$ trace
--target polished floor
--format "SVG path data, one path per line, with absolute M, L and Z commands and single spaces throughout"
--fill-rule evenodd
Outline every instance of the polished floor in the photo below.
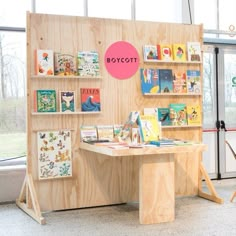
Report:
M 36 236 L 40 235 L 51 236 L 110 236 L 168 236 L 232 236 L 236 235 L 236 197 L 233 203 L 229 201 L 232 193 L 236 190 L 236 179 L 228 179 L 230 180 L 212 181 L 215 187 L 217 192 L 224 200 L 224 204 L 219 204 L 197 197 L 192 197 L 176 198 L 176 204 L 175 221 L 168 223 L 149 225 L 140 225 L 138 217 L 138 203 L 132 203 L 120 205 L 101 207 L 72 210 L 49 212 L 43 214 L 46 220 L 46 225 L 40 225 L 20 209 L 14 204 L 0 204 L 0 236 Z

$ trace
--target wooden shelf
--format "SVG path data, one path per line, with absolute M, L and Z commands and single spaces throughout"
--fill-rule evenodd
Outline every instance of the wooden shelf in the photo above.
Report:
M 98 111 L 88 112 L 77 111 L 75 112 L 33 112 L 30 114 L 35 115 L 86 115 L 95 114 L 99 114 L 102 112 Z
M 169 125 L 171 126 L 163 126 L 160 128 L 165 129 L 180 128 L 198 128 L 203 126 L 201 125 L 187 125 L 173 126 Z
M 202 96 L 202 94 L 200 93 L 191 93 L 193 94 L 187 93 L 146 93 L 142 95 L 147 96 Z
M 98 76 L 94 77 L 90 76 L 60 76 L 54 75 L 48 76 L 36 75 L 32 75 L 31 78 L 34 79 L 92 79 L 90 80 L 97 79 L 101 79 L 102 77 L 103 76 Z
M 203 62 L 201 61 L 195 61 L 197 62 L 189 61 L 171 61 L 165 60 L 167 61 L 163 60 L 144 60 L 144 63 L 148 63 L 155 64 L 155 63 L 160 64 L 164 64 L 168 63 L 169 65 L 169 63 L 176 64 L 200 64 Z

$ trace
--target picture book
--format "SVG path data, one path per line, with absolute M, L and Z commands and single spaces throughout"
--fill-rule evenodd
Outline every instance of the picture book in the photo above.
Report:
M 184 103 L 171 103 L 170 105 L 169 103 L 170 115 L 171 125 L 176 126 L 178 126 L 187 125 L 187 121 L 186 106 Z
M 186 61 L 187 56 L 185 55 L 187 55 L 186 46 L 185 44 L 181 44 L 177 43 L 172 45 L 173 53 L 173 60 L 176 61 L 182 62 Z
M 187 70 L 187 93 L 200 94 L 201 92 L 201 80 L 200 71 L 198 70 Z
M 144 107 L 143 114 L 146 115 L 153 115 L 157 116 L 158 115 L 157 111 L 158 113 L 158 108 L 156 107 Z
M 54 90 L 35 90 L 34 93 L 34 111 L 37 112 L 55 112 L 57 111 L 56 100 L 56 91 Z
M 187 55 L 188 61 L 201 61 L 201 46 L 200 42 L 187 42 Z
M 160 121 L 162 126 L 169 126 L 171 125 L 170 114 L 170 109 L 167 107 L 161 107 L 163 108 L 158 108 L 158 112 L 157 110 L 158 116 L 158 121 Z
M 200 105 L 188 105 L 186 106 L 187 112 L 187 121 L 188 125 L 201 125 L 202 122 L 201 111 Z
M 38 174 L 40 180 L 47 179 L 51 179 L 63 177 L 72 177 L 72 164 L 71 131 L 69 130 L 59 130 L 57 131 L 43 131 L 37 132 L 38 162 Z
M 77 71 L 79 76 L 88 76 L 95 77 L 100 75 L 100 71 L 99 58 L 98 52 L 94 51 L 79 51 L 78 54 L 77 59 L 78 65 L 78 69 Z
M 76 59 L 75 56 L 68 54 L 59 53 L 55 53 L 54 56 L 54 71 L 55 75 L 66 76 L 70 76 L 77 75 L 76 63 Z
M 101 140 L 106 140 L 113 141 L 114 137 L 113 125 L 97 125 L 97 129 L 98 139 Z
M 149 61 L 158 60 L 158 55 L 159 51 L 158 50 L 157 45 L 144 45 L 143 48 L 144 61 Z
M 80 140 L 83 141 L 87 142 L 96 140 L 98 139 L 97 130 L 96 126 L 90 125 L 92 126 L 88 125 L 84 125 L 80 127 Z
M 140 130 L 140 135 L 142 142 L 146 142 L 155 141 L 159 140 L 160 136 L 159 130 L 159 126 L 157 118 L 155 115 L 139 115 L 138 120 L 138 122 Z
M 75 91 L 59 91 L 59 97 L 60 111 L 63 112 L 74 112 L 76 109 L 75 101 L 76 99 L 75 95 Z
M 81 104 L 81 111 L 88 112 L 101 111 L 100 96 L 100 88 L 80 88 Z
M 36 75 L 54 75 L 54 61 L 53 50 L 50 50 L 36 49 L 35 54 L 36 71 Z
M 174 72 L 173 75 L 173 92 L 176 93 L 186 93 L 187 91 L 187 86 L 186 73 L 184 72 Z
M 114 138 L 117 138 L 120 134 L 122 132 L 123 126 L 122 124 L 114 124 L 113 126 Z
M 160 92 L 160 86 L 159 82 L 158 69 L 145 69 L 141 68 L 140 71 L 141 85 L 141 89 L 143 94 L 155 94 Z
M 159 69 L 159 74 L 160 92 L 163 93 L 173 93 L 173 79 L 172 70 L 170 69 Z
M 160 52 L 160 54 L 158 55 L 160 55 L 159 59 L 161 60 L 172 61 L 173 59 L 173 54 L 172 45 L 170 44 L 159 44 L 157 47 Z

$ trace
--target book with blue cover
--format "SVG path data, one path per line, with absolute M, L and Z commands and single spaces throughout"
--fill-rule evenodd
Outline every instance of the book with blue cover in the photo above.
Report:
M 160 92 L 163 93 L 173 93 L 173 79 L 172 70 L 170 69 L 159 69 L 159 74 L 160 88 Z
M 158 119 L 161 123 L 162 126 L 169 126 L 171 125 L 170 114 L 170 109 L 167 107 L 161 107 L 163 108 L 158 108 L 157 111 L 158 115 Z

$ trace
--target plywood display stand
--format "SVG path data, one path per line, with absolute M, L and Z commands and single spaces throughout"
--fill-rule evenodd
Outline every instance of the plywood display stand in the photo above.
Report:
M 48 211 L 106 205 L 138 201 L 138 187 L 139 159 L 134 156 L 111 158 L 105 155 L 89 152 L 79 149 L 80 139 L 80 125 L 123 124 L 131 111 L 136 110 L 143 112 L 143 107 L 166 107 L 170 103 L 177 103 L 183 101 L 187 104 L 202 104 L 202 95 L 143 96 L 141 92 L 139 71 L 130 79 L 118 80 L 109 75 L 104 65 L 104 55 L 107 48 L 114 42 L 123 40 L 129 42 L 138 50 L 140 58 L 140 68 L 169 68 L 182 70 L 191 69 L 197 69 L 202 70 L 202 63 L 171 63 L 149 64 L 143 62 L 143 53 L 142 48 L 144 44 L 171 43 L 185 43 L 189 41 L 202 41 L 203 30 L 202 25 L 189 25 L 105 19 L 28 13 L 27 20 L 27 125 L 28 148 L 27 153 L 27 172 L 22 190 L 16 204 L 41 224 L 46 222 L 41 212 Z M 61 52 L 76 55 L 79 50 L 95 50 L 99 52 L 101 72 L 102 79 L 86 79 L 75 77 L 50 77 L 40 78 L 35 76 L 34 53 L 35 49 L 51 49 L 56 52 Z M 39 180 L 38 175 L 37 148 L 36 131 L 56 130 L 67 129 L 72 130 L 73 176 L 69 178 L 65 178 L 45 180 Z M 102 112 L 89 114 L 77 112 L 73 114 L 38 114 L 33 113 L 33 90 L 38 89 L 75 90 L 78 95 L 81 87 L 100 87 Z M 175 196 L 182 196 L 198 195 L 217 202 L 223 202 L 218 196 L 201 162 L 201 153 L 182 153 L 181 156 L 175 155 Z M 199 141 L 202 139 L 202 127 L 173 127 L 163 128 L 163 136 Z M 201 182 L 204 177 L 211 193 L 209 194 L 202 192 Z M 77 98 L 79 111 L 79 95 Z

